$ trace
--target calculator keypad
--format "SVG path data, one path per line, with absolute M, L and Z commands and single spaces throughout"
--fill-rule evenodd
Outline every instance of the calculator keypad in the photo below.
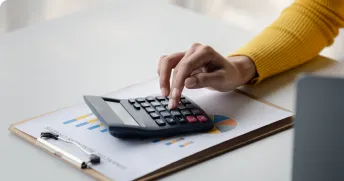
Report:
M 143 98 L 129 99 L 128 102 L 133 105 L 134 109 L 140 110 L 141 107 L 155 120 L 156 124 L 160 126 L 165 126 L 167 122 L 169 125 L 190 123 L 201 122 L 205 122 L 209 121 L 208 119 L 198 107 L 193 104 L 186 98 L 182 95 L 180 104 L 176 109 L 170 110 L 167 108 L 168 104 L 168 97 L 159 96 L 155 97 L 150 96 Z

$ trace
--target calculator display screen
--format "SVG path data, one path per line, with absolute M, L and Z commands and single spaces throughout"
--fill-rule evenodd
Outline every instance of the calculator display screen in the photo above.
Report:
M 112 109 L 122 122 L 126 125 L 140 126 L 133 118 L 125 109 L 120 103 L 112 102 L 105 101 Z

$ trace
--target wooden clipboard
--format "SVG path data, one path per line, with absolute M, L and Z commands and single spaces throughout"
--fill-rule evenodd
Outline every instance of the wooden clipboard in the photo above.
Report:
M 173 163 L 161 168 L 138 179 L 143 181 L 150 180 L 154 180 L 178 171 L 209 159 L 227 152 L 241 147 L 264 138 L 282 131 L 288 129 L 292 127 L 292 117 L 289 117 L 270 124 L 237 137 L 214 146 L 194 154 L 190 156 Z M 36 146 L 36 138 L 33 137 L 15 128 L 16 125 L 22 124 L 26 122 L 41 116 L 38 116 L 33 118 L 12 124 L 9 128 L 10 131 L 24 140 Z M 97 180 L 104 181 L 110 181 L 111 179 L 92 169 L 80 169 L 72 165 L 74 167 L 91 176 Z M 276 105 L 266 101 L 258 99 L 257 97 L 250 95 L 240 90 L 234 90 L 237 92 L 245 95 L 251 98 L 263 103 L 279 109 L 292 112 L 288 110 Z M 59 157 L 49 152 L 46 152 L 57 158 Z M 50 114 L 52 112 L 44 114 Z

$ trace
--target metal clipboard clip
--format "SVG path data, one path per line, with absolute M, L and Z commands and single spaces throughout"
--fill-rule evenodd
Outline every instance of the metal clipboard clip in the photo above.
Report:
M 84 169 L 89 168 L 89 164 L 99 164 L 100 162 L 100 157 L 94 154 L 90 153 L 79 145 L 77 143 L 66 140 L 60 137 L 56 134 L 49 132 L 42 132 L 40 137 L 36 141 L 36 145 L 51 153 L 60 158 L 68 162 L 81 169 Z M 67 143 L 76 145 L 78 147 L 85 153 L 89 156 L 89 160 L 88 161 L 84 161 L 80 159 L 60 148 L 59 148 L 45 140 L 47 139 L 51 139 L 60 140 Z

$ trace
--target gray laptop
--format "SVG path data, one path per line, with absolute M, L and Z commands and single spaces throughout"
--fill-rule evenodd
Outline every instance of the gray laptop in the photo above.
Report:
M 337 78 L 313 76 L 306 76 L 298 80 L 297 89 L 297 99 L 295 121 L 294 149 L 292 177 L 293 181 L 344 181 L 344 78 Z

